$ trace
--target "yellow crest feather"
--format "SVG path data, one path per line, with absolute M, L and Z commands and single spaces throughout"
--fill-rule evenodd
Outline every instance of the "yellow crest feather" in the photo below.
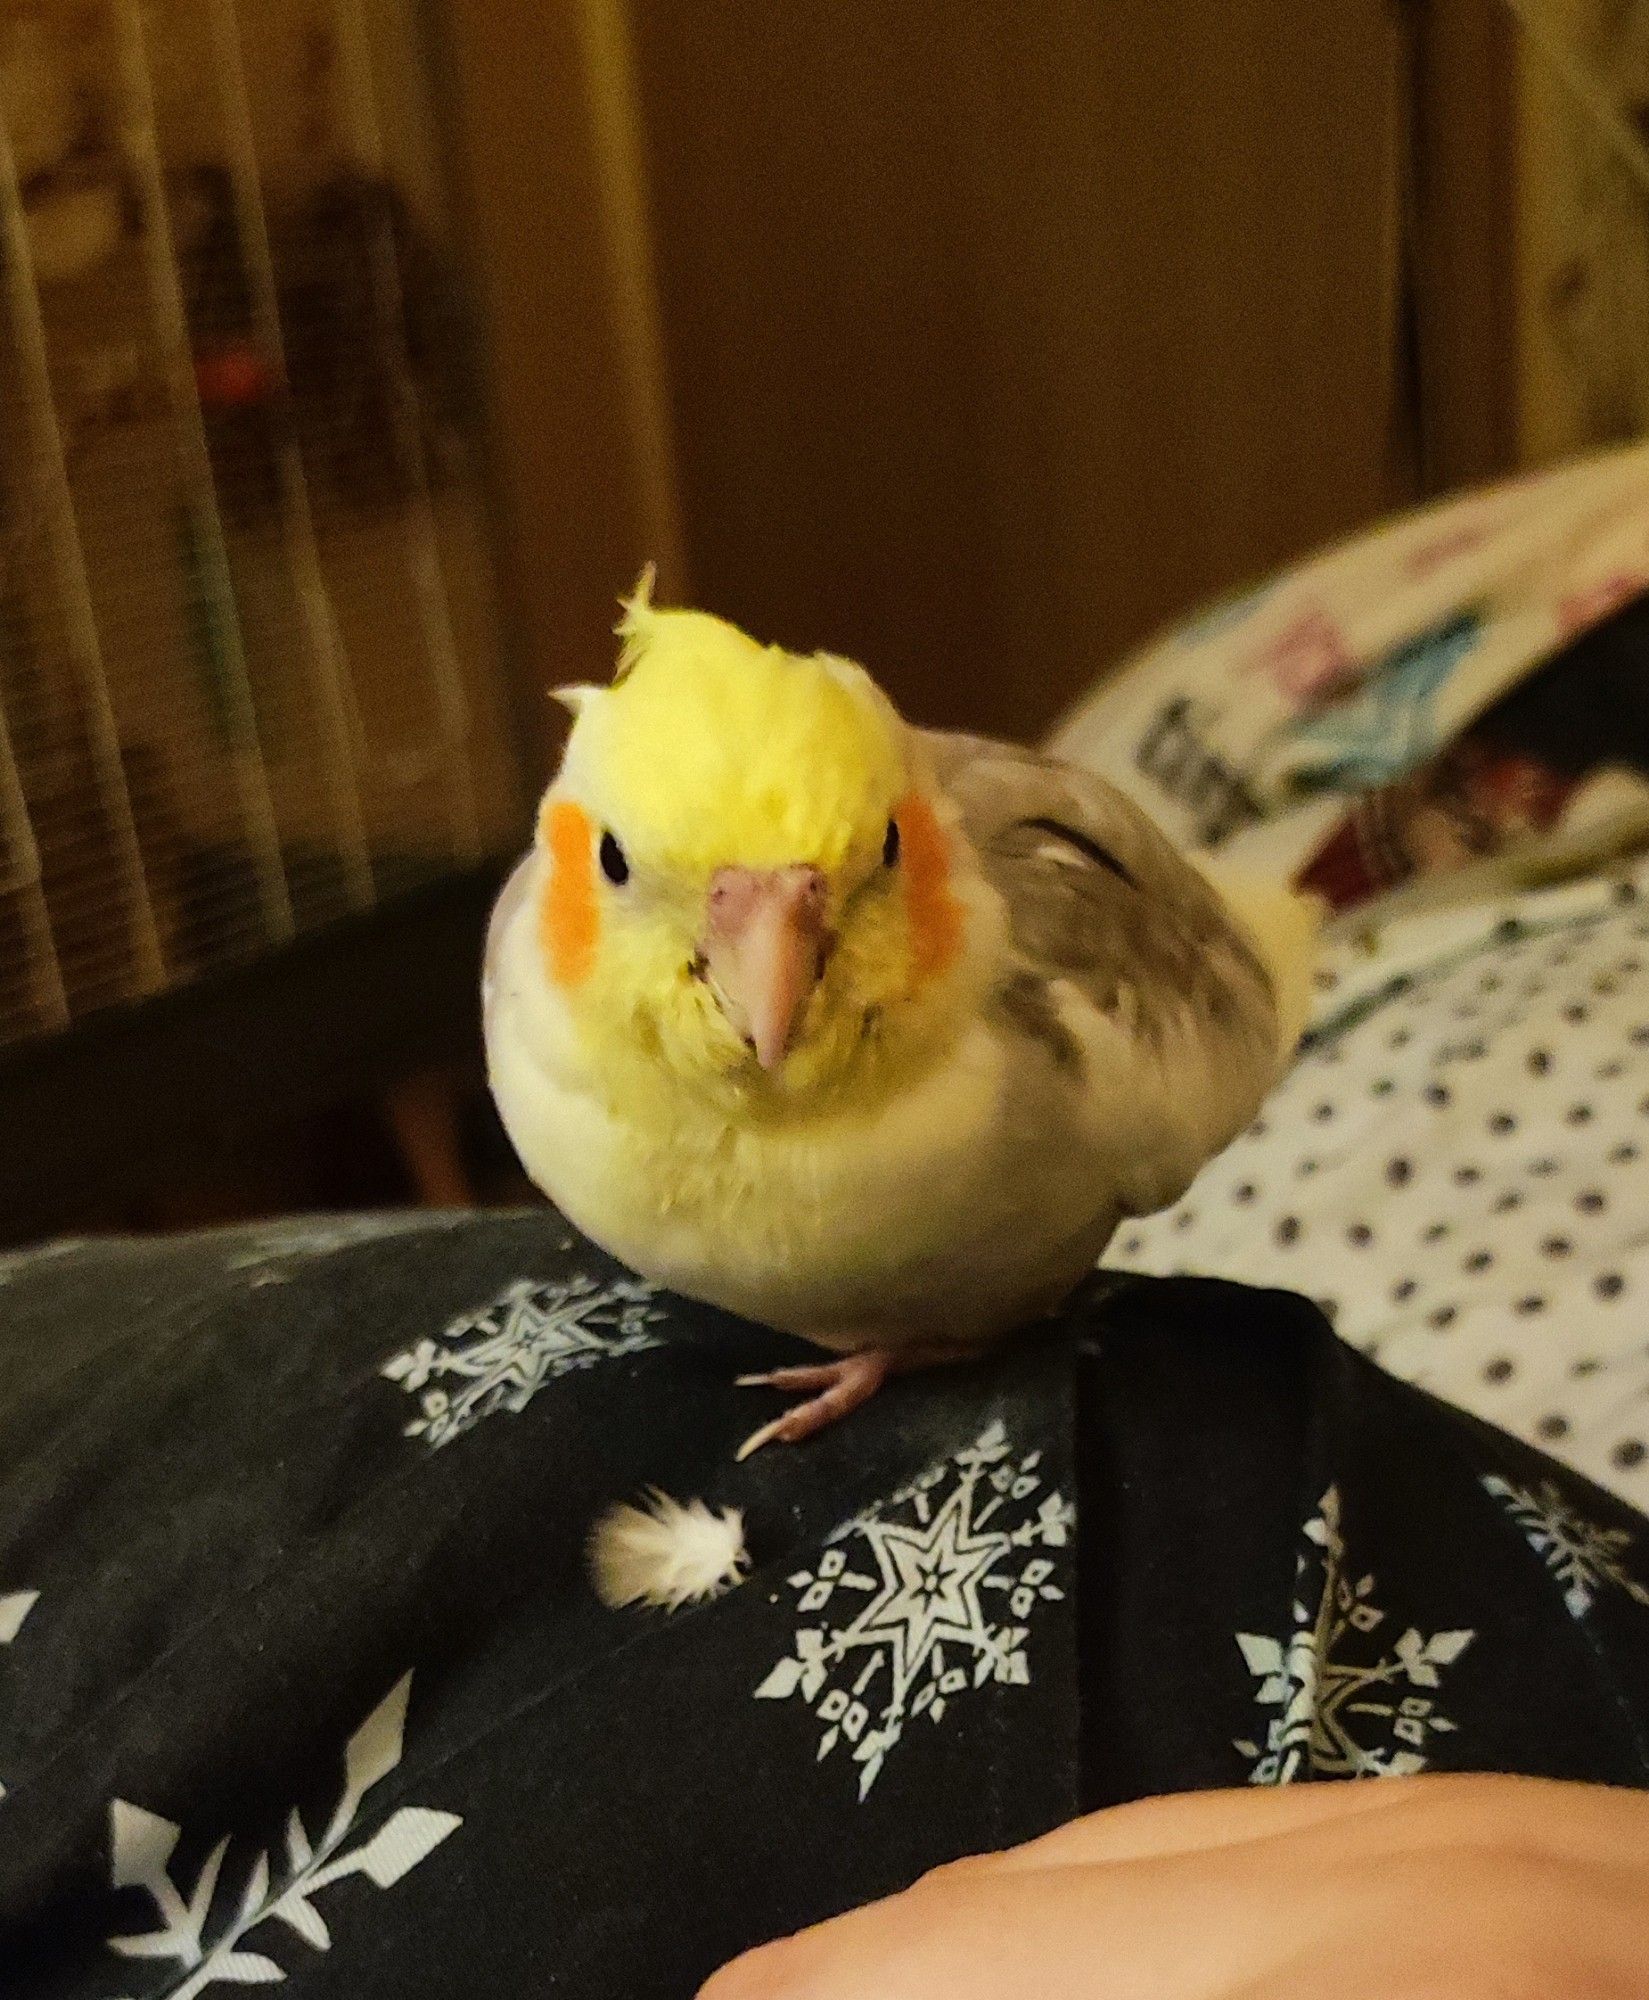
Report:
M 649 561 L 644 567 L 630 596 L 620 599 L 623 614 L 614 630 L 622 642 L 613 685 L 617 685 L 623 680 L 647 646 L 652 633 L 655 616 L 652 603 L 652 596 L 656 581 L 656 565 Z
M 652 601 L 653 575 L 649 568 L 624 606 L 618 674 L 610 688 L 580 702 L 561 777 L 639 858 L 696 871 L 731 863 L 755 866 L 808 862 L 835 869 L 853 855 L 878 851 L 889 813 L 906 786 L 904 731 L 895 711 L 860 667 L 828 655 L 799 655 L 759 643 L 725 620 L 702 612 L 659 608 Z

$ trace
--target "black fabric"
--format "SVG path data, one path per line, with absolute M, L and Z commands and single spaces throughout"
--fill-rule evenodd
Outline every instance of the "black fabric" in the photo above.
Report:
M 1638 594 L 1605 620 L 1586 629 L 1489 707 L 1477 725 L 1484 739 L 1502 748 L 1527 755 L 1576 777 L 1603 766 L 1623 764 L 1640 772 L 1649 772 L 1649 611 L 1649 594 Z
M 1359 1777 L 1394 1769 L 1492 1770 L 1649 1787 L 1649 1526 L 1633 1510 L 1495 1429 L 1394 1379 L 1334 1336 L 1315 1306 L 1295 1295 L 1191 1278 L 1120 1283 L 1098 1311 L 1092 1358 L 1080 1373 L 1081 1655 L 1085 1805 L 1254 1780 Z M 1284 1705 L 1258 1702 L 1262 1677 L 1245 1667 L 1239 1632 L 1287 1648 L 1322 1625 L 1313 1690 L 1294 1674 L 1285 1689 L 1299 1720 L 1279 1754 L 1267 1743 Z M 1471 1633 L 1428 1686 L 1425 1641 Z M 1325 1546 L 1324 1499 L 1332 1493 L 1337 1556 Z M 1418 1634 L 1419 1679 L 1404 1667 L 1404 1638 Z
M 1502 1768 L 1649 1784 L 1649 1549 L 1638 1517 L 1508 1441 L 1380 1375 L 1300 1300 L 1198 1281 L 1097 1280 L 1057 1326 L 985 1363 L 900 1380 L 824 1438 L 734 1464 L 737 1440 L 779 1405 L 732 1377 L 797 1356 L 794 1344 L 641 1288 L 544 1213 L 388 1219 L 74 1247 L 0 1264 L 0 1992 L 51 2000 L 148 2000 L 283 1976 L 298 1998 L 518 1993 L 682 1997 L 733 1951 L 892 1888 L 944 1858 L 1029 1837 L 1088 1805 L 1170 1789 L 1416 1768 Z M 597 1514 L 648 1486 L 744 1510 L 753 1572 L 728 1597 L 675 1615 L 602 1609 L 585 1578 L 584 1541 Z

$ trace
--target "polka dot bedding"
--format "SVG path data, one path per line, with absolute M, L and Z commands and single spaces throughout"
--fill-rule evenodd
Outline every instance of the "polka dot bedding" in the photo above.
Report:
M 1502 908 L 1394 925 L 1375 947 L 1348 941 L 1329 951 L 1315 1025 L 1304 1053 L 1251 1128 L 1210 1165 L 1177 1207 L 1119 1232 L 1105 1262 L 1156 1274 L 1198 1272 L 1298 1290 L 1317 1298 L 1344 1337 L 1392 1370 L 1536 1444 L 1643 1508 L 1649 1497 L 1649 867 L 1633 875 L 1525 896 Z

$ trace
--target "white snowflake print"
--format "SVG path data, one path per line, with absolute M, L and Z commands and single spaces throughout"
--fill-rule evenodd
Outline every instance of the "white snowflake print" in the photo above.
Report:
M 663 1344 L 652 1328 L 665 1317 L 651 1306 L 657 1289 L 642 1280 L 620 1279 L 605 1283 L 580 1275 L 553 1282 L 519 1279 L 481 1309 L 456 1318 L 438 1339 L 425 1339 L 391 1358 L 380 1372 L 410 1393 L 421 1393 L 421 1415 L 405 1427 L 405 1434 L 440 1448 L 499 1410 L 519 1414 L 548 1382 L 567 1373 Z
M 1071 1541 L 1075 1510 L 1040 1476 L 1040 1452 L 1016 1455 L 998 1421 L 969 1446 L 926 1471 L 917 1481 L 832 1533 L 813 1568 L 790 1576 L 797 1611 L 812 1619 L 795 1632 L 792 1654 L 781 1660 L 754 1691 L 758 1699 L 801 1698 L 820 1722 L 819 1761 L 846 1745 L 859 1768 L 858 1797 L 865 1799 L 909 1721 L 922 1716 L 939 1724 L 954 1699 L 989 1682 L 1026 1686 L 1031 1678 L 1027 1646 L 1030 1619 L 1041 1603 L 1063 1599 L 1062 1572 L 1043 1550 L 1063 1550 Z
M 25 1590 L 0 1595 L 0 1645 L 9 1645 L 17 1638 L 25 1621 L 39 1599 L 39 1591 Z M 6 1797 L 6 1786 L 0 1781 L 0 1801 Z
M 229 1840 L 221 1838 L 206 1856 L 190 1889 L 175 1884 L 169 1868 L 181 1831 L 175 1823 L 119 1799 L 110 1807 L 112 1883 L 116 1889 L 143 1888 L 154 1905 L 159 1927 L 143 1934 L 108 1938 L 108 1948 L 127 1958 L 171 1961 L 172 1982 L 147 1994 L 146 2000 L 188 2000 L 211 1984 L 279 1983 L 287 1977 L 286 1969 L 264 1951 L 243 1949 L 247 1935 L 265 1924 L 280 1923 L 307 1947 L 324 1953 L 332 1943 L 329 1926 L 313 1901 L 317 1894 L 349 1875 L 363 1876 L 380 1889 L 390 1889 L 463 1824 L 459 1816 L 422 1807 L 402 1807 L 371 1837 L 351 1847 L 348 1837 L 365 1795 L 400 1764 L 410 1673 L 402 1678 L 351 1738 L 345 1753 L 345 1787 L 324 1833 L 313 1842 L 296 1808 L 287 1820 L 284 1865 L 272 1870 L 270 1854 L 257 1853 L 230 1918 L 213 1927 L 211 1920 Z
M 1571 1615 L 1579 1620 L 1589 1612 L 1601 1588 L 1619 1587 L 1640 1604 L 1649 1605 L 1649 1590 L 1625 1569 L 1622 1558 L 1633 1545 L 1628 1531 L 1599 1527 L 1572 1510 L 1554 1482 L 1546 1479 L 1534 1493 L 1495 1474 L 1483 1475 L 1482 1486 L 1503 1505 L 1564 1590 L 1564 1601 Z
M 1288 1783 L 1299 1777 L 1353 1777 L 1412 1774 L 1425 1768 L 1430 1737 L 1457 1727 L 1437 1710 L 1430 1694 L 1441 1686 L 1441 1670 L 1457 1660 L 1476 1636 L 1471 1630 L 1444 1631 L 1427 1637 L 1411 1626 L 1386 1650 L 1364 1644 L 1386 1621 L 1386 1613 L 1373 1604 L 1374 1576 L 1350 1581 L 1341 1531 L 1339 1489 L 1331 1487 L 1303 1531 L 1313 1549 L 1299 1557 L 1293 1631 L 1286 1642 L 1268 1635 L 1239 1633 L 1236 1640 L 1257 1682 L 1256 1705 L 1276 1709 L 1263 1745 L 1239 1739 L 1234 1747 L 1251 1762 L 1249 1782 L 1258 1785 Z M 1308 1590 L 1314 1571 L 1319 1579 L 1314 1595 Z
M 39 1591 L 26 1590 L 0 1595 L 0 1645 L 8 1645 L 18 1636 L 23 1624 L 39 1599 Z

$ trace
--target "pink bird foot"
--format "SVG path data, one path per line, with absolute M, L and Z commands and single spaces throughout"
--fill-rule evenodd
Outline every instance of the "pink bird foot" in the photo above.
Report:
M 806 1400 L 795 1405 L 751 1434 L 739 1448 L 735 1458 L 741 1462 L 772 1441 L 797 1443 L 828 1427 L 868 1401 L 893 1371 L 893 1357 L 880 1350 L 866 1349 L 827 1363 L 782 1368 L 738 1378 L 736 1386 L 757 1386 L 811 1392 Z

